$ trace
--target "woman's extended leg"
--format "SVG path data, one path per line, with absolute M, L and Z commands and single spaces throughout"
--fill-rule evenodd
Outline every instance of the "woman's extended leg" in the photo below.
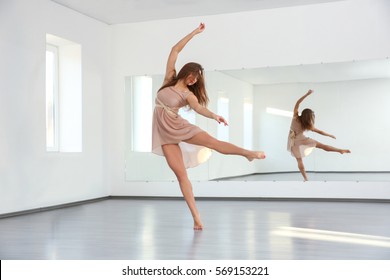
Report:
M 298 165 L 298 167 L 303 177 L 304 177 L 304 181 L 308 181 L 308 180 L 305 169 L 302 158 L 296 158 Z
M 328 152 L 337 152 L 342 154 L 347 153 L 351 153 L 350 150 L 346 149 L 342 149 L 336 148 L 332 146 L 326 145 L 319 142 L 317 142 L 316 148 L 319 148 L 324 150 Z
M 223 154 L 240 155 L 246 157 L 250 161 L 257 159 L 265 159 L 265 154 L 261 151 L 252 151 L 244 149 L 232 144 L 227 142 L 221 141 L 211 136 L 207 132 L 202 132 L 197 134 L 191 138 L 184 141 L 191 144 L 193 144 L 207 147 Z
M 168 144 L 162 146 L 163 151 L 166 159 L 169 166 L 175 174 L 178 180 L 181 190 L 181 191 L 194 219 L 194 230 L 202 230 L 203 226 L 201 221 L 199 212 L 196 206 L 195 200 L 192 189 L 192 185 L 188 177 L 183 160 L 182 154 L 181 150 L 179 146 L 175 144 Z

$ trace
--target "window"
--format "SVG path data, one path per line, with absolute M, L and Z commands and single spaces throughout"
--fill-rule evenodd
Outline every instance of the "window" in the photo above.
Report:
M 50 34 L 46 34 L 46 147 L 47 151 L 68 152 L 82 152 L 82 89 L 81 66 L 81 45 Z
M 229 118 L 229 99 L 225 97 L 219 97 L 218 100 L 217 109 L 218 115 L 223 116 L 227 121 Z M 217 136 L 219 140 L 224 141 L 229 141 L 229 126 L 226 126 L 222 124 L 218 126 Z

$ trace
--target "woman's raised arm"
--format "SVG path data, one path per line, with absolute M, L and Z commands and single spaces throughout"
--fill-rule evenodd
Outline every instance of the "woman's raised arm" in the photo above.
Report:
M 200 25 L 190 33 L 183 38 L 177 43 L 173 46 L 169 55 L 166 67 L 166 71 L 164 80 L 164 84 L 165 84 L 170 81 L 176 76 L 176 70 L 175 66 L 178 56 L 178 55 L 190 40 L 196 35 L 204 31 L 205 27 L 205 23 L 200 23 Z
M 294 108 L 294 117 L 298 116 L 298 112 L 300 103 L 308 96 L 314 91 L 310 89 L 306 94 L 299 99 L 297 101 Z

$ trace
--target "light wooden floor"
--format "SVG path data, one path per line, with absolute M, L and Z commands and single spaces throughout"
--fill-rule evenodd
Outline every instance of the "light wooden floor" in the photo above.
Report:
M 390 260 L 390 203 L 362 202 L 267 201 L 255 200 L 198 200 L 198 206 L 201 212 L 205 229 L 197 232 L 192 230 L 192 220 L 184 201 L 180 199 L 111 199 L 60 209 L 0 219 L 0 259 L 6 260 L 21 259 L 38 259 L 49 260 L 53 259 L 96 260 L 141 260 L 145 259 L 194 260 L 250 259 L 275 260 L 337 260 L 341 259 L 356 260 Z

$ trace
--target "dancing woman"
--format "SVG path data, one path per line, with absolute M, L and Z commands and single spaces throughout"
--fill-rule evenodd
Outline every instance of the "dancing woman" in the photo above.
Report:
M 177 44 L 173 46 L 169 55 L 166 67 L 166 71 L 164 81 L 162 86 L 157 93 L 156 102 L 153 116 L 152 151 L 157 154 L 165 156 L 167 163 L 177 177 L 182 193 L 193 217 L 195 230 L 202 230 L 203 226 L 198 209 L 197 209 L 192 189 L 192 185 L 188 177 L 186 168 L 195 166 L 207 160 L 211 154 L 209 148 L 223 154 L 239 155 L 244 157 L 251 161 L 255 159 L 264 159 L 266 155 L 262 152 L 252 151 L 244 149 L 227 142 L 220 141 L 214 138 L 200 128 L 190 123 L 179 115 L 178 111 L 181 107 L 188 106 L 197 113 L 205 117 L 216 120 L 220 124 L 228 125 L 227 121 L 222 117 L 212 112 L 206 107 L 209 100 L 205 87 L 204 75 L 202 66 L 198 63 L 192 62 L 185 64 L 177 74 L 175 65 L 179 54 L 190 40 L 196 35 L 204 31 L 205 26 L 202 22 L 197 28 L 180 40 Z

